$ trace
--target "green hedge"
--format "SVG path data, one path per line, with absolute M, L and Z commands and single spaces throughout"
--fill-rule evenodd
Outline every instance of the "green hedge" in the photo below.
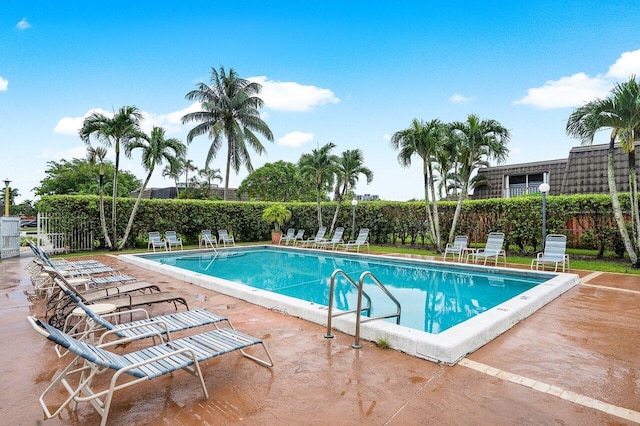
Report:
M 129 240 L 129 245 L 146 245 L 147 232 L 175 230 L 190 244 L 196 243 L 201 229 L 228 229 L 239 242 L 265 241 L 270 239 L 271 225 L 262 220 L 262 211 L 271 203 L 188 200 L 142 199 Z M 541 245 L 541 195 L 506 199 L 470 200 L 464 202 L 456 234 L 468 234 L 473 242 L 484 242 L 488 232 L 501 231 L 506 233 L 508 245 L 526 254 Z M 395 243 L 427 246 L 431 243 L 425 240 L 426 213 L 424 202 L 360 202 L 356 208 L 356 228 L 370 227 L 370 239 L 373 244 Z M 570 245 L 577 246 L 581 244 L 579 236 L 569 224 L 578 223 L 589 229 L 590 237 L 597 245 L 612 244 L 609 240 L 618 233 L 612 231 L 614 222 L 611 213 L 611 201 L 608 195 L 547 196 L 547 229 L 549 233 L 569 233 Z M 70 225 L 77 217 L 88 221 L 98 240 L 103 240 L 99 224 L 98 196 L 45 196 L 38 202 L 38 211 L 45 213 L 53 213 L 69 219 Z M 291 223 L 283 226 L 307 229 L 306 237 L 313 235 L 317 229 L 316 203 L 284 203 L 292 213 Z M 439 206 L 442 240 L 446 243 L 456 203 L 442 201 Z M 118 234 L 122 235 L 135 200 L 131 198 L 122 198 L 118 201 Z M 337 225 L 345 227 L 345 235 L 351 236 L 352 206 L 345 202 L 340 209 Z M 330 226 L 337 203 L 328 201 L 322 205 L 324 226 Z M 111 220 L 111 202 L 105 198 L 105 208 L 108 227 Z M 623 208 L 628 207 L 628 195 L 620 194 Z

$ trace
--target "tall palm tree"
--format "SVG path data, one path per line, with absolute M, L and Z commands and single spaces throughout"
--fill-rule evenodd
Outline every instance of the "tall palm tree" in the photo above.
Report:
M 437 250 L 441 251 L 441 243 L 438 210 L 434 179 L 434 165 L 433 158 L 446 137 L 446 125 L 436 118 L 426 123 L 417 119 L 413 119 L 411 126 L 406 129 L 396 132 L 392 135 L 391 144 L 394 149 L 399 150 L 398 159 L 401 166 L 410 168 L 412 156 L 417 155 L 422 159 L 423 165 L 422 169 L 425 198 L 425 205 L 427 214 L 430 236 Z
M 85 119 L 79 133 L 80 137 L 86 144 L 90 144 L 90 138 L 92 135 L 101 143 L 107 147 L 113 146 L 115 151 L 115 167 L 113 184 L 112 207 L 112 243 L 108 244 L 110 248 L 114 249 L 117 243 L 117 233 L 116 212 L 117 214 L 116 202 L 118 194 L 117 187 L 121 147 L 125 147 L 129 144 L 136 140 L 144 137 L 144 133 L 140 130 L 140 122 L 142 115 L 139 109 L 134 106 L 123 106 L 115 113 L 113 117 L 108 117 L 100 113 L 93 113 Z
M 212 68 L 210 84 L 200 83 L 197 89 L 187 93 L 186 99 L 200 101 L 202 111 L 186 114 L 182 119 L 183 124 L 194 122 L 199 123 L 187 134 L 187 142 L 190 143 L 197 136 L 208 133 L 211 143 L 205 162 L 205 166 L 210 164 L 211 160 L 216 157 L 223 144 L 222 137 L 226 138 L 227 148 L 225 179 L 224 200 L 228 198 L 229 176 L 231 167 L 237 174 L 243 163 L 248 171 L 252 173 L 253 169 L 248 148 L 250 147 L 260 155 L 266 151 L 264 147 L 254 132 L 261 134 L 269 141 L 273 141 L 273 135 L 267 124 L 260 118 L 259 110 L 263 105 L 262 99 L 258 96 L 262 88 L 260 84 L 243 79 L 231 68 L 227 74 L 223 66 L 218 70 Z
M 448 240 L 452 242 L 455 235 L 457 223 L 460 215 L 463 199 L 468 198 L 468 188 L 474 172 L 481 166 L 488 165 L 488 161 L 494 159 L 500 164 L 505 161 L 509 152 L 507 145 L 510 139 L 510 132 L 497 121 L 492 119 L 481 119 L 476 115 L 470 114 L 465 122 L 455 122 L 451 124 L 451 128 L 458 133 L 459 139 L 458 153 L 459 165 L 459 174 L 462 185 L 452 223 Z
M 207 196 L 211 188 L 211 184 L 212 180 L 217 180 L 222 183 L 223 178 L 221 174 L 221 170 L 219 168 L 213 169 L 208 166 L 204 168 L 199 170 L 199 176 L 206 179 L 207 183 Z
M 607 98 L 594 100 L 578 108 L 570 115 L 566 127 L 566 134 L 580 139 L 583 146 L 592 144 L 596 132 L 604 128 L 611 128 L 607 167 L 609 190 L 612 201 L 612 208 L 619 231 L 633 267 L 640 267 L 637 250 L 640 239 L 640 216 L 638 210 L 638 199 L 635 144 L 640 137 L 640 86 L 633 75 L 628 82 L 616 84 Z M 622 149 L 628 153 L 628 168 L 630 191 L 630 203 L 634 243 L 633 244 L 626 227 L 619 199 L 616 185 L 614 161 L 615 143 L 617 139 L 621 142 Z
M 104 161 L 107 154 L 107 149 L 103 147 L 94 147 L 88 144 L 86 157 L 90 164 L 94 164 L 99 163 L 99 212 L 101 228 L 108 248 L 112 246 L 110 238 L 107 231 L 104 204 L 104 185 L 105 165 Z
M 321 147 L 314 149 L 311 154 L 303 154 L 299 160 L 298 164 L 300 171 L 302 177 L 314 181 L 316 188 L 318 226 L 323 227 L 321 205 L 322 193 L 333 186 L 336 169 L 337 157 L 330 152 L 336 145 L 330 142 Z
M 160 166 L 165 161 L 170 165 L 184 157 L 187 151 L 186 147 L 179 139 L 165 137 L 165 131 L 163 128 L 154 126 L 150 134 L 129 144 L 125 148 L 126 155 L 130 156 L 132 151 L 136 149 L 142 150 L 142 164 L 144 169 L 148 172 L 139 193 L 131 213 L 129 219 L 124 236 L 118 248 L 120 251 L 125 245 L 131 230 L 143 193 L 147 186 L 151 178 L 156 166 Z
M 347 150 L 343 152 L 341 157 L 338 158 L 335 165 L 336 171 L 336 178 L 338 182 L 336 186 L 337 192 L 337 199 L 338 203 L 333 218 L 330 229 L 330 233 L 332 233 L 336 223 L 339 211 L 345 195 L 347 191 L 355 186 L 359 179 L 359 175 L 364 175 L 367 180 L 367 184 L 371 183 L 373 179 L 373 172 L 368 168 L 364 166 L 364 159 L 362 151 L 359 148 L 354 150 Z

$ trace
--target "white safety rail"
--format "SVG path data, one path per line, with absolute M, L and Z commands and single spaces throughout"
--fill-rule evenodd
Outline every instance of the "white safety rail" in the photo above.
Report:
M 18 216 L 12 217 L 13 216 L 3 217 L 0 218 L 0 257 L 2 259 L 19 256 L 20 252 L 20 220 Z

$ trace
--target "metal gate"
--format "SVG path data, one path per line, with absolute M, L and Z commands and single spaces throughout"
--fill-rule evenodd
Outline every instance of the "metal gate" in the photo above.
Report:
M 93 250 L 94 234 L 88 219 L 84 219 L 80 217 L 68 217 L 47 213 L 38 213 L 37 224 L 37 244 L 47 253 L 64 253 Z
M 5 259 L 3 258 L 17 257 L 20 253 L 20 221 L 19 217 L 4 216 L 0 218 L 0 258 Z

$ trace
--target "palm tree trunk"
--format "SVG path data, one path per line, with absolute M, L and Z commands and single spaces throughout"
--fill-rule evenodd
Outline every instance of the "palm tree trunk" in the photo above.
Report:
M 225 183 L 223 198 L 224 201 L 227 201 L 227 196 L 229 184 L 230 167 L 231 161 L 231 152 L 232 144 L 230 139 L 228 139 L 227 156 L 226 162 Z
M 433 176 L 433 169 L 430 161 L 428 164 L 429 177 L 429 181 L 431 190 L 431 194 L 433 198 L 432 202 L 433 214 L 434 229 L 436 241 L 436 248 L 438 252 L 441 250 L 441 241 L 439 223 L 439 216 L 438 212 L 437 199 L 435 190 L 435 186 Z
M 468 180 L 463 183 L 462 188 L 460 193 L 458 199 L 456 206 L 448 239 L 448 242 L 452 242 L 454 239 L 457 226 L 457 222 L 459 218 L 463 201 L 464 194 L 466 194 L 468 189 Z
M 633 268 L 638 267 L 638 256 L 634 249 L 630 239 L 622 212 L 616 186 L 614 167 L 615 140 L 617 133 L 617 129 L 614 129 L 611 135 L 608 153 L 607 167 L 609 188 L 612 201 L 612 208 L 617 225 L 626 250 L 629 256 Z
M 318 226 L 322 228 L 322 221 L 321 202 L 321 188 L 319 184 L 317 184 L 317 212 Z
M 343 185 L 342 191 L 339 193 L 338 202 L 333 218 L 330 229 L 329 234 L 332 234 L 333 230 L 337 221 L 338 213 L 339 211 L 347 189 L 347 184 Z
M 636 157 L 634 146 L 630 144 L 630 149 L 628 153 L 628 170 L 630 190 L 630 205 L 632 221 L 633 237 L 633 242 L 635 248 L 639 247 L 640 239 L 640 214 L 638 204 L 638 187 L 637 180 Z
M 125 245 L 131 230 L 134 219 L 137 213 L 142 196 L 144 191 L 150 180 L 153 170 L 153 168 L 151 168 L 147 176 L 141 189 L 135 202 L 126 228 L 125 233 L 119 246 L 118 245 L 118 250 L 122 250 Z
M 112 243 L 111 248 L 115 250 L 117 243 L 117 228 L 116 224 L 117 220 L 117 189 L 118 176 L 119 166 L 120 142 L 118 139 L 115 144 L 115 161 L 114 176 L 112 202 Z
M 436 241 L 436 235 L 434 225 L 434 221 L 429 203 L 430 198 L 429 195 L 429 189 L 426 164 L 423 165 L 424 182 L 425 204 L 430 234 L 430 236 L 435 245 Z
M 100 218 L 101 228 L 108 248 L 112 249 L 113 246 L 107 230 L 104 203 L 104 195 L 103 191 L 104 187 L 104 164 L 101 164 L 101 168 L 99 178 L 99 202 Z

